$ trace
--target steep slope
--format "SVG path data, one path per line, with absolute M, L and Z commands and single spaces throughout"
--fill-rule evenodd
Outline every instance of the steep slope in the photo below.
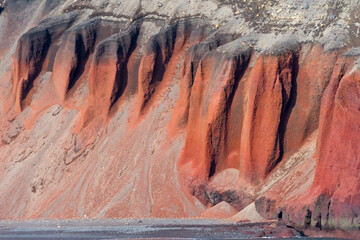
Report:
M 191 0 L 186 4 L 173 1 L 161 3 L 150 1 L 64 1 L 37 0 L 27 3 L 20 1 L 3 1 L 0 13 L 0 138 L 0 219 L 69 218 L 165 217 L 226 216 L 242 209 L 253 209 L 265 219 L 281 218 L 288 223 L 305 228 L 358 230 L 360 222 L 359 148 L 360 124 L 360 29 L 357 22 L 360 5 L 352 1 L 320 1 L 195 1 Z M 12 24 L 18 16 L 21 24 Z

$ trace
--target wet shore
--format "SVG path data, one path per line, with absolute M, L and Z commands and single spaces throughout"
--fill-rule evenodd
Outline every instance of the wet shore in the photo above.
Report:
M 61 240 L 66 239 L 85 239 L 89 240 L 94 239 L 181 239 L 187 238 L 194 239 L 257 239 L 261 238 L 284 239 L 293 239 L 306 238 L 306 236 L 292 228 L 287 226 L 280 222 L 273 221 L 253 223 L 233 223 L 222 220 L 190 219 L 130 219 L 102 220 L 82 219 L 80 220 L 42 220 L 20 221 L 0 221 L 0 239 L 37 239 L 41 240 L 46 239 L 57 239 Z

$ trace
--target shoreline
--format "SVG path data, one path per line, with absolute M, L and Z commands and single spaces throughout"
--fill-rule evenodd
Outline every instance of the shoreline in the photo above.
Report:
M 194 232 L 199 231 L 201 236 L 201 233 L 204 229 L 209 232 L 214 231 L 215 233 L 223 231 L 225 235 L 230 233 L 234 235 L 239 234 L 244 238 L 261 238 L 265 237 L 278 238 L 321 238 L 356 239 L 356 232 L 335 230 L 323 230 L 301 229 L 290 226 L 281 221 L 273 220 L 269 220 L 254 222 L 235 222 L 228 219 L 181 218 L 176 219 L 158 218 L 136 218 L 114 219 L 97 219 L 83 218 L 81 219 L 41 219 L 19 220 L 0 220 L 0 235 L 12 233 L 28 234 L 29 233 L 40 233 L 44 232 L 56 235 L 66 233 L 71 234 L 76 233 L 99 232 L 106 236 L 107 233 L 118 232 L 122 237 L 135 238 L 139 235 L 141 239 L 148 235 L 158 237 L 159 234 L 166 238 L 172 238 L 177 237 L 172 235 L 179 231 L 179 235 L 191 235 L 187 237 L 193 238 Z M 109 238 L 98 238 L 101 239 L 111 239 Z

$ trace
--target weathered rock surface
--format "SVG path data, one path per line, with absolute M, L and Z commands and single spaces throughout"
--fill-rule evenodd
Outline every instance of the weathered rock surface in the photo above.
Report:
M 140 110 L 142 111 L 150 100 L 156 89 L 165 78 L 164 76 L 165 72 L 173 56 L 174 58 L 187 48 L 194 44 L 198 43 L 205 39 L 207 32 L 203 30 L 205 27 L 201 25 L 201 22 L 195 21 L 194 22 L 188 21 L 181 21 L 173 24 L 151 37 L 146 45 L 143 58 L 142 59 L 139 68 L 139 92 Z M 200 29 L 192 30 L 197 27 Z
M 58 94 L 62 101 L 64 101 L 67 93 L 75 84 L 78 79 L 84 72 L 85 66 L 91 53 L 93 53 L 98 42 L 115 33 L 119 30 L 121 22 L 116 22 L 106 21 L 99 19 L 92 19 L 90 20 L 75 26 L 64 33 L 62 37 L 60 46 L 55 58 L 54 65 L 55 66 L 52 77 Z
M 26 3 L 22 1 L 0 1 L 0 118 L 0 219 L 58 218 L 179 217 L 229 217 L 239 212 L 233 219 L 237 221 L 271 219 L 281 219 L 288 224 L 308 229 L 333 229 L 358 230 L 360 226 L 360 143 L 360 29 L 358 23 L 360 5 L 354 1 L 344 1 L 340 4 L 330 1 L 201 1 L 155 3 L 149 0 L 119 2 L 114 0 L 94 1 L 37 0 Z M 289 231 L 278 236 L 292 236 Z
M 231 166 L 222 163 L 226 158 L 224 154 L 226 131 L 227 117 L 238 82 L 247 67 L 251 53 L 251 49 L 243 48 L 241 44 L 239 49 L 231 49 L 230 55 L 226 54 L 224 50 L 207 53 L 202 59 L 197 70 L 191 92 L 188 126 L 185 147 L 179 162 L 179 173 L 186 185 L 194 189 L 192 190 L 197 197 L 205 197 L 203 190 L 207 180 L 215 174 L 216 168 L 224 169 Z
M 89 80 L 89 107 L 87 114 L 95 114 L 97 113 L 103 115 L 105 120 L 112 106 L 122 95 L 127 85 L 127 75 L 128 77 L 127 68 L 129 59 L 136 46 L 137 38 L 139 34 L 139 27 L 133 24 L 129 29 L 121 32 L 106 39 L 98 44 L 94 53 L 92 65 L 90 69 Z
M 62 34 L 75 20 L 77 14 L 71 13 L 73 14 L 65 14 L 59 17 L 50 18 L 40 22 L 38 26 L 31 29 L 20 37 L 13 62 L 13 71 L 12 75 L 13 81 L 13 96 L 15 100 L 15 106 L 18 111 L 22 111 L 22 103 L 32 87 L 34 81 L 43 69 L 44 62 L 52 43 L 55 45 L 56 41 Z M 50 52 L 49 55 L 55 54 Z

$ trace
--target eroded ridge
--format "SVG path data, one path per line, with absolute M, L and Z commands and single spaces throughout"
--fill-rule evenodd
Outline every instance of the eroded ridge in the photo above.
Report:
M 67 30 L 62 37 L 61 44 L 57 53 L 54 64 L 55 66 L 52 77 L 55 86 L 58 94 L 61 100 L 64 101 L 67 93 L 75 84 L 77 80 L 84 72 L 85 66 L 91 53 L 93 53 L 98 42 L 102 41 L 109 36 L 114 34 L 120 29 L 121 23 L 119 22 L 108 21 L 99 19 L 92 19 L 75 26 Z
M 96 48 L 93 58 L 89 76 L 89 89 L 90 93 L 88 106 L 89 110 L 88 114 L 93 114 L 100 113 L 106 119 L 108 113 L 111 107 L 122 95 L 127 85 L 127 65 L 130 57 L 136 46 L 140 26 L 136 25 L 132 25 L 128 30 L 121 31 L 117 34 L 110 37 L 99 43 Z
M 15 106 L 18 112 L 22 110 L 22 102 L 25 98 L 31 89 L 35 80 L 43 69 L 43 65 L 49 50 L 55 51 L 57 50 L 51 48 L 52 44 L 56 44 L 57 39 L 71 26 L 76 19 L 77 15 L 76 13 L 70 13 L 62 16 L 46 19 L 39 24 L 38 26 L 31 29 L 20 37 L 17 46 L 15 56 L 13 60 L 12 70 L 13 86 L 13 96 L 15 100 Z

